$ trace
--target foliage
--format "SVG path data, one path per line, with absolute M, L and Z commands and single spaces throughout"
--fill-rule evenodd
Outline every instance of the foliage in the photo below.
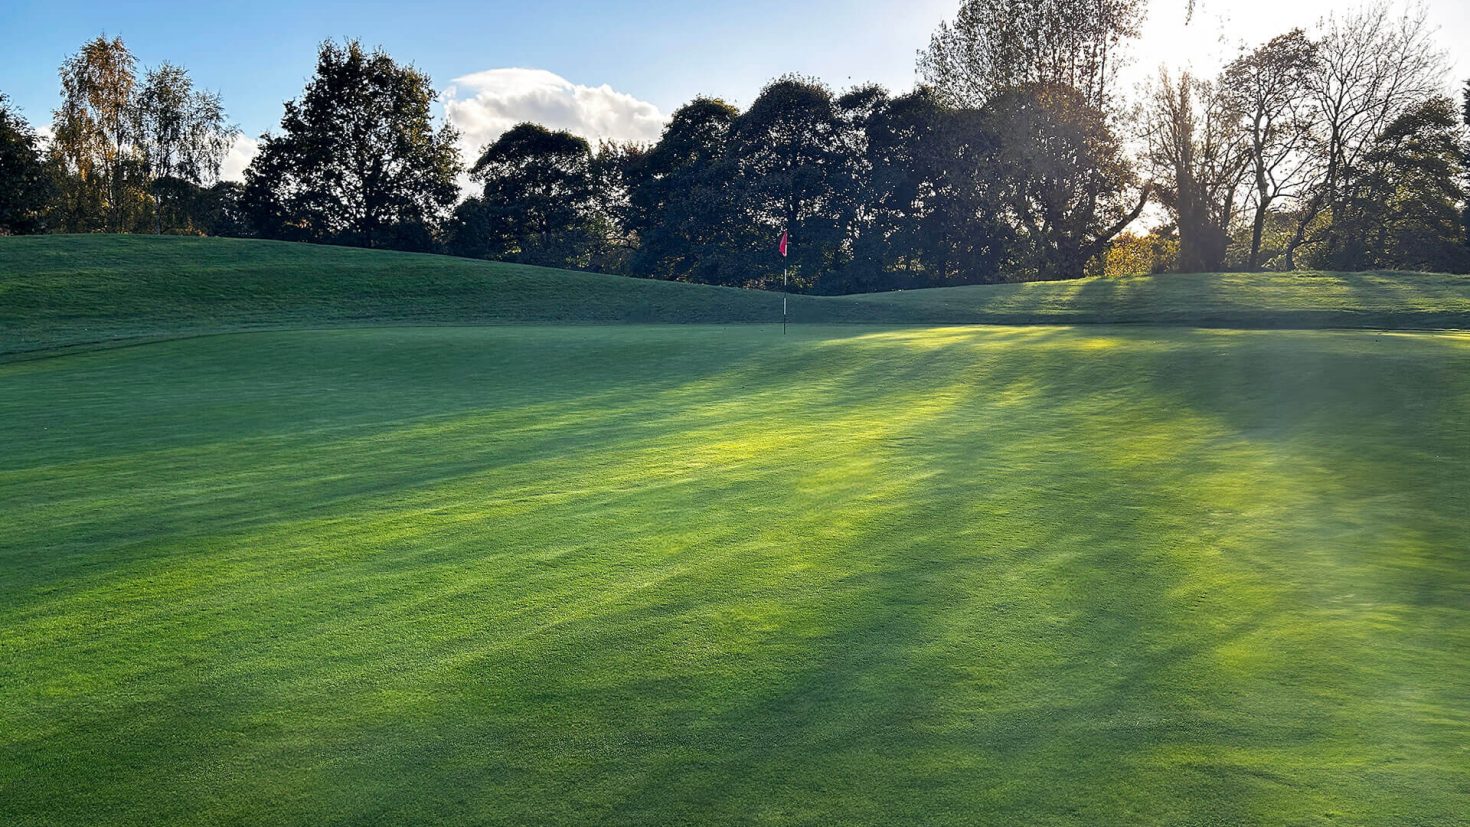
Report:
M 1079 92 L 1067 86 L 1030 85 L 1000 94 L 987 110 L 988 124 L 999 142 L 995 170 L 1005 208 L 1021 233 L 1018 268 L 1032 278 L 1074 278 L 1083 276 L 1112 239 L 1139 215 L 1148 201 L 1149 188 L 1136 186 L 1136 177 L 1115 134 L 1107 127 L 1105 114 L 1087 103 Z
M 11 108 L 5 96 L 0 93 L 0 234 L 20 234 L 40 232 L 46 228 L 47 211 L 55 192 L 54 177 L 34 131 L 18 112 Z
M 459 253 L 557 267 L 586 266 L 584 257 L 591 245 L 591 225 L 595 194 L 592 151 L 587 141 L 566 131 L 553 131 L 527 122 L 509 130 L 485 150 L 470 170 L 471 178 L 483 184 L 483 196 L 467 201 L 457 209 L 453 241 Z
M 157 204 L 156 212 L 161 231 L 173 234 L 207 235 L 226 237 L 249 237 L 253 232 L 240 204 L 244 186 L 236 182 L 220 180 L 209 186 L 203 186 L 182 178 L 158 178 L 152 184 L 151 191 Z
M 1243 50 L 1215 77 L 1162 74 L 1135 108 L 1114 97 L 1114 79 L 1142 17 L 1141 0 L 967 0 L 918 59 L 925 85 L 900 95 L 871 84 L 837 92 L 816 79 L 787 74 L 770 82 L 746 111 L 704 96 L 678 109 L 653 146 L 589 141 L 535 124 L 520 124 L 482 149 L 471 170 L 475 189 L 461 202 L 453 130 L 430 117 L 433 89 L 425 75 L 357 42 L 322 44 L 315 79 L 286 109 L 280 136 L 266 136 L 242 188 L 211 185 L 233 135 L 218 95 L 195 90 L 185 71 L 166 62 L 142 74 L 121 40 L 94 39 L 62 67 L 64 104 L 57 112 L 51 164 L 56 187 L 43 222 L 54 229 L 216 233 L 426 251 L 665 279 L 765 288 L 787 283 L 797 292 L 836 294 L 1086 276 L 1110 270 L 1103 254 L 1139 245 L 1111 242 L 1155 201 L 1179 250 L 1132 261 L 1129 271 L 1171 260 L 1179 270 L 1291 270 L 1299 267 L 1461 268 L 1444 243 L 1453 235 L 1470 245 L 1470 208 L 1462 205 L 1458 231 L 1448 221 L 1470 159 L 1446 148 L 1461 138 L 1430 106 L 1442 85 L 1444 64 L 1421 9 L 1400 13 L 1385 0 Z M 790 234 L 790 257 L 775 252 L 782 232 Z
M 125 231 L 138 225 L 146 208 L 146 167 L 138 158 L 132 138 L 134 115 L 136 60 L 120 38 L 97 37 L 64 62 L 60 70 L 63 102 L 55 112 L 51 142 L 53 155 L 65 173 L 62 183 L 62 198 L 57 210 L 61 225 L 70 231 Z
M 1452 100 L 1440 96 L 1403 113 L 1385 128 L 1365 155 L 1343 198 L 1345 216 L 1333 222 L 1338 241 L 1323 254 L 1324 265 L 1346 269 L 1393 268 L 1470 272 L 1470 253 L 1464 248 L 1460 210 L 1465 201 L 1462 131 L 1459 114 Z
M 953 22 L 942 22 L 919 60 L 918 69 L 925 82 L 948 104 L 971 108 L 982 108 L 1001 92 L 1024 85 L 1068 86 L 1076 90 L 1087 104 L 1106 110 L 1112 103 L 1112 85 L 1122 62 L 1124 44 L 1137 36 L 1146 8 L 1145 0 L 964 0 Z
M 195 89 L 192 80 L 184 69 L 166 62 L 159 67 L 148 71 L 134 103 L 132 131 L 149 174 L 156 178 L 176 178 L 203 185 L 210 183 L 218 177 L 222 161 L 238 134 L 238 130 L 227 123 L 220 94 Z
M 741 251 L 751 244 L 744 236 L 744 223 L 731 218 L 739 214 L 739 195 L 735 186 L 736 164 L 728 150 L 732 132 L 740 111 L 722 100 L 700 97 L 674 112 L 659 142 L 628 165 L 625 171 L 628 188 L 627 224 L 639 243 L 629 262 L 630 273 L 658 278 L 688 280 L 718 284 L 738 284 L 748 278 Z
M 1001 273 L 1012 236 L 1001 218 L 992 163 L 997 141 L 977 111 L 944 108 L 930 89 L 921 89 L 896 99 L 877 88 L 856 90 L 839 101 L 859 135 L 863 167 L 857 181 L 859 203 L 853 224 L 851 262 L 832 279 L 844 293 L 1004 280 Z
M 1179 242 L 1173 234 L 1156 230 L 1145 235 L 1125 231 L 1111 241 L 1104 255 L 1103 276 L 1108 277 L 1120 277 L 1154 275 L 1178 270 Z
M 75 231 L 135 231 L 146 227 L 155 232 L 198 230 L 188 222 L 191 208 L 186 202 L 196 191 L 213 183 L 239 130 L 227 123 L 220 95 L 196 89 L 186 70 L 167 62 L 147 71 L 139 84 L 136 60 L 121 39 L 96 38 L 61 66 L 63 101 L 55 116 L 51 146 L 61 194 L 51 209 L 60 228 Z
M 1470 80 L 1467 80 L 1464 87 L 1463 96 L 1463 119 L 1466 127 L 1470 127 Z M 1463 171 L 1466 178 L 1466 185 L 1470 188 L 1470 138 L 1467 138 L 1463 145 Z M 1463 222 L 1466 246 L 1470 249 L 1470 198 L 1463 206 Z
M 368 53 L 357 40 L 340 45 L 328 41 L 320 46 L 316 72 L 300 99 L 287 102 L 279 135 L 263 135 L 259 153 L 247 170 L 243 204 L 256 231 L 264 237 L 337 243 L 357 246 L 423 250 L 432 248 L 440 225 L 457 198 L 458 155 L 454 145 L 456 134 L 448 124 L 434 129 L 430 109 L 435 94 L 429 77 L 411 66 L 401 66 L 380 49 Z
M 782 265 L 789 267 L 797 283 L 814 283 L 821 274 L 841 268 L 846 262 L 845 239 L 856 210 L 855 188 L 858 156 L 830 89 L 811 79 L 788 75 L 767 85 L 750 108 L 737 119 L 731 132 L 729 150 L 735 161 L 734 171 L 742 203 L 736 220 L 743 222 L 748 255 L 747 279 L 771 284 L 781 277 Z M 769 254 L 784 231 L 790 234 L 790 255 L 784 260 Z
M 1438 95 L 1443 79 L 1443 57 L 1433 43 L 1433 31 L 1421 6 L 1400 14 L 1385 0 L 1341 15 L 1330 15 L 1324 22 L 1306 87 L 1316 112 L 1312 137 L 1315 175 L 1310 185 L 1310 195 L 1302 200 L 1297 231 L 1286 251 L 1286 266 L 1293 269 L 1298 247 L 1315 248 L 1319 260 L 1335 260 L 1350 253 L 1343 249 L 1349 227 L 1362 221 L 1354 195 L 1358 188 L 1357 177 L 1367 171 L 1365 156 L 1374 150 L 1387 129 L 1400 117 Z M 1308 233 L 1314 225 L 1321 226 L 1320 232 Z M 1326 222 L 1318 225 L 1317 217 L 1326 216 Z

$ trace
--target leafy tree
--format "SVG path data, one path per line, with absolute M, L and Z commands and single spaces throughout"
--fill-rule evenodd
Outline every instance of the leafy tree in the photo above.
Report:
M 920 145 L 920 168 L 932 170 L 932 187 L 925 188 L 919 210 L 913 214 L 918 221 L 927 270 L 934 274 L 933 283 L 984 283 L 1008 280 L 1007 269 L 1017 265 L 1018 234 L 1011 213 L 1018 190 L 1010 187 L 1004 174 L 1008 161 L 1017 158 L 1004 156 L 1005 137 L 997 128 L 1002 122 L 986 111 L 957 110 L 944 112 L 933 140 Z
M 97 37 L 61 65 L 62 105 L 55 111 L 52 140 L 53 155 L 66 173 L 63 183 L 63 202 L 60 209 L 63 226 L 72 231 L 108 230 L 119 231 L 129 229 L 141 214 L 146 198 L 144 168 L 139 162 L 132 143 L 133 112 L 136 60 L 120 38 Z
M 1179 243 L 1169 228 L 1159 228 L 1143 236 L 1125 231 L 1110 242 L 1106 251 L 1103 275 L 1109 277 L 1139 276 L 1166 273 L 1176 269 Z
M 674 112 L 658 143 L 639 159 L 631 159 L 624 172 L 628 193 L 627 226 L 640 243 L 630 262 L 631 272 L 658 278 L 685 279 L 711 283 L 738 283 L 748 277 L 740 250 L 744 247 L 745 222 L 737 219 L 742 209 L 736 185 L 738 166 L 729 151 L 731 134 L 740 112 L 719 99 L 698 98 Z
M 1464 87 L 1462 114 L 1465 125 L 1470 128 L 1470 80 L 1467 80 Z M 1465 231 L 1465 240 L 1467 247 L 1470 247 L 1470 199 L 1467 199 L 1463 212 L 1463 223 Z M 1470 175 L 1470 139 L 1464 145 L 1463 158 L 1464 168 L 1467 174 Z
M 1264 234 L 1274 204 L 1301 196 L 1315 169 L 1315 157 L 1309 150 L 1318 112 L 1311 102 L 1308 83 L 1317 66 L 1317 45 L 1300 29 L 1294 29 L 1233 60 L 1226 68 L 1221 79 L 1222 90 L 1242 119 L 1247 146 L 1247 172 L 1251 187 L 1251 235 L 1245 265 L 1247 270 L 1257 271 L 1263 263 Z
M 1464 271 L 1469 257 L 1463 243 L 1460 207 L 1465 201 L 1461 117 L 1451 99 L 1437 96 L 1396 117 L 1363 157 L 1360 173 L 1352 179 L 1352 188 L 1344 197 L 1350 218 L 1338 221 L 1339 240 L 1323 263 L 1335 269 L 1355 270 L 1381 268 L 1450 271 Z
M 0 235 L 34 233 L 44 230 L 47 206 L 54 193 L 54 181 L 35 133 L 27 122 L 11 109 L 5 96 L 0 93 Z
M 914 150 L 921 134 L 927 138 L 932 121 L 923 117 L 916 109 L 897 102 L 881 87 L 874 85 L 855 88 L 837 99 L 837 107 L 857 156 L 851 190 L 856 206 L 848 229 L 849 259 L 842 269 L 828 274 L 822 286 L 824 292 L 858 292 L 921 281 L 924 276 L 916 249 L 913 215 L 921 172 L 916 168 Z
M 176 178 L 200 184 L 208 183 L 217 178 L 224 158 L 239 133 L 227 120 L 219 94 L 195 89 L 191 78 L 185 69 L 166 62 L 147 72 L 142 86 L 138 91 L 132 114 L 132 130 L 148 172 L 154 178 Z
M 631 224 L 632 191 L 637 171 L 642 165 L 649 149 L 645 145 L 603 141 L 593 153 L 589 171 L 592 193 L 586 216 L 590 243 L 586 265 L 588 269 L 599 272 L 628 274 L 632 255 L 638 246 L 638 237 Z
M 329 41 L 320 47 L 316 72 L 300 99 L 287 102 L 280 135 L 263 135 L 260 151 L 246 172 L 244 207 L 257 231 L 267 237 L 406 249 L 428 249 L 458 194 L 456 178 L 459 168 L 454 131 L 447 123 L 435 131 L 429 111 L 435 94 L 429 77 L 412 66 L 400 65 L 381 50 L 366 51 L 357 40 L 340 46 Z
M 186 216 L 195 211 L 192 203 L 202 186 L 212 183 L 218 176 L 222 163 L 239 131 L 227 122 L 219 94 L 195 89 L 191 78 L 183 68 L 166 62 L 148 72 L 132 106 L 132 138 L 141 156 L 155 202 L 155 232 L 161 232 L 165 226 L 194 230 Z
M 1163 69 L 1149 93 L 1144 116 L 1148 159 L 1161 183 L 1155 187 L 1163 203 L 1173 213 L 1180 238 L 1176 266 L 1183 272 L 1223 271 L 1239 194 L 1251 156 L 1234 97 L 1222 93 L 1217 85 L 1183 74 L 1176 79 Z
M 1078 91 L 1085 103 L 1106 110 L 1111 102 L 1111 88 L 1122 62 L 1120 53 L 1127 42 L 1137 36 L 1146 8 L 1146 0 L 964 0 L 954 21 L 942 23 L 919 58 L 918 68 L 922 77 L 948 104 L 978 109 L 1004 90 L 1023 85 L 1066 85 Z
M 470 171 L 471 177 L 484 185 L 482 197 L 459 208 L 454 241 L 462 252 L 474 251 L 482 255 L 550 266 L 569 267 L 584 266 L 592 235 L 590 223 L 594 207 L 593 155 L 587 141 L 566 131 L 552 131 L 536 124 L 524 123 L 509 130 L 485 150 Z
M 100 37 L 87 43 L 61 66 L 63 104 L 54 112 L 52 155 L 59 172 L 60 196 L 54 210 L 62 227 L 75 231 L 130 231 L 150 225 L 156 233 L 168 228 L 198 231 L 188 223 L 189 201 L 201 187 L 213 181 L 237 132 L 226 120 L 219 95 L 196 90 L 186 70 L 168 63 L 148 71 L 139 84 L 136 61 L 121 39 Z
M 231 237 L 248 237 L 253 235 L 252 227 L 241 207 L 242 183 L 221 180 L 209 186 L 203 186 L 181 178 L 169 177 L 154 180 L 150 188 L 156 203 L 157 227 L 161 231 Z
M 244 188 L 243 184 L 231 181 L 220 181 L 201 190 L 195 203 L 192 221 L 207 235 L 226 237 L 249 237 L 252 231 L 241 205 Z
M 469 258 L 494 258 L 505 253 L 510 246 L 510 240 L 499 234 L 500 228 L 493 223 L 494 219 L 491 210 L 483 199 L 477 196 L 469 196 L 456 206 L 446 225 L 446 250 L 451 255 Z
M 924 88 L 894 99 L 874 89 L 859 89 L 838 101 L 845 111 L 860 113 L 854 120 L 863 133 L 861 189 L 852 242 L 853 260 L 844 276 L 844 291 L 886 289 L 997 280 L 1010 237 L 999 215 L 992 161 L 997 143 L 980 114 L 972 110 L 955 110 L 943 107 L 931 89 Z
M 736 122 L 730 136 L 729 153 L 735 162 L 743 209 L 734 218 L 744 229 L 743 246 L 751 279 L 780 279 L 783 261 L 772 253 L 783 230 L 791 235 L 790 257 L 785 260 L 798 282 L 814 283 L 823 274 L 844 266 L 844 243 L 855 210 L 854 183 L 857 157 L 831 90 L 814 80 L 788 75 L 767 85 L 752 105 Z
M 1115 134 L 1107 127 L 1105 115 L 1070 86 L 1028 85 L 1000 94 L 987 108 L 988 129 L 998 138 L 994 174 L 1006 212 L 1020 233 L 1015 262 L 1021 275 L 1044 279 L 1080 277 L 1123 229 L 1140 215 L 1149 198 L 1149 188 L 1140 186 Z

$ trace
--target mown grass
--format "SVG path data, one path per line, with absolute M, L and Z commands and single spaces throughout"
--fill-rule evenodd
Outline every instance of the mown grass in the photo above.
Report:
M 623 278 L 434 256 L 246 240 L 94 235 L 0 238 L 0 359 L 122 342 L 239 330 L 386 325 L 520 323 L 753 323 L 779 320 L 781 296 L 767 292 Z M 955 324 L 1140 323 L 1265 328 L 1364 327 L 1402 329 L 1470 328 L 1470 277 L 1424 274 L 1213 274 L 951 288 L 833 298 L 792 296 L 791 319 L 798 323 Z
M 453 823 L 1456 824 L 1470 809 L 1470 335 L 1093 327 L 903 329 L 664 326 L 277 331 L 172 342 L 0 365 L 0 821 L 6 824 Z

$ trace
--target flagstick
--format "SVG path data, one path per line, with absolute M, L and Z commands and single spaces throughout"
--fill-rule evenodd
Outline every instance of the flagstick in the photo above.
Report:
M 783 336 L 787 334 L 789 282 L 789 273 L 790 269 L 788 253 L 789 237 L 789 230 L 784 230 L 778 246 L 779 253 L 783 259 L 783 311 L 782 328 Z
M 783 336 L 787 334 L 787 309 L 788 293 L 789 271 L 789 264 L 787 264 L 783 271 Z

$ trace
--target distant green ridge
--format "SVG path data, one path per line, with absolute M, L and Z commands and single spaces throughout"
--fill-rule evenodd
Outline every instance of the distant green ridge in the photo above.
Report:
M 132 341 L 243 330 L 382 325 L 439 325 L 515 323 L 768 323 L 780 320 L 779 293 L 639 279 L 438 256 L 253 240 L 155 236 L 56 235 L 0 238 L 0 358 Z M 1039 324 L 1123 323 L 1234 327 L 1426 329 L 1470 327 L 1470 276 L 1413 273 L 1202 274 L 959 287 L 837 297 L 792 296 L 791 319 L 795 323 L 974 324 Z

